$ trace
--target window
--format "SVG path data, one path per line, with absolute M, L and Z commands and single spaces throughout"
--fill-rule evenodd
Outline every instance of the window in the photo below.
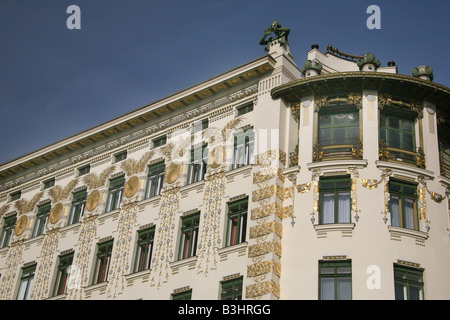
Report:
M 164 136 L 157 138 L 152 141 L 153 147 L 153 148 L 157 148 L 158 147 L 166 144 L 166 141 L 167 139 L 165 135 Z
M 423 280 L 423 270 L 416 269 L 404 267 L 402 266 L 394 265 L 394 273 L 395 295 L 396 300 L 424 300 L 423 289 L 424 285 Z
M 20 281 L 19 289 L 18 291 L 17 300 L 27 300 L 29 297 L 31 287 L 33 282 L 36 267 L 35 263 L 34 265 L 27 267 L 22 268 L 22 275 Z
M 391 217 L 391 224 L 394 226 L 416 230 L 418 230 L 417 200 L 417 185 L 393 180 L 392 180 L 389 182 L 390 204 L 389 202 Z
M 57 274 L 54 291 L 54 296 L 66 293 L 67 291 L 68 280 L 70 275 L 70 268 L 72 264 L 74 255 L 73 253 L 69 253 L 59 257 L 59 264 L 57 270 Z
M 179 260 L 188 258 L 196 255 L 197 242 L 199 225 L 200 213 L 196 213 L 182 218 L 181 233 L 179 249 Z
M 325 261 L 319 261 L 319 300 L 352 300 L 351 261 L 341 261 L 339 262 L 335 261 L 331 262 Z
M 349 177 L 341 178 L 329 178 L 325 177 L 320 179 L 319 186 L 320 207 L 319 216 L 320 224 L 347 223 L 350 223 L 351 193 L 351 181 Z
M 145 198 L 150 198 L 158 195 L 162 192 L 161 191 L 163 185 L 165 169 L 165 165 L 164 162 L 162 162 L 149 166 L 149 167 Z
M 319 139 L 322 146 L 339 145 L 352 145 L 359 136 L 359 113 L 355 111 L 350 112 L 340 113 L 321 113 L 319 116 Z
M 119 162 L 125 160 L 127 157 L 127 151 L 124 151 L 119 153 L 115 155 L 114 156 L 114 162 Z
M 254 141 L 254 133 L 252 128 L 247 130 L 238 132 L 234 137 L 234 150 L 233 169 L 235 169 L 253 163 Z
M 32 235 L 34 237 L 41 235 L 45 232 L 45 228 L 46 228 L 50 212 L 51 207 L 50 203 L 48 203 L 38 207 L 38 211 L 36 215 L 36 223 L 35 221 L 34 229 Z
M 88 174 L 90 171 L 90 165 L 85 165 L 87 166 L 84 166 L 78 169 L 78 176 L 80 176 Z
M 10 200 L 11 202 L 16 200 L 20 199 L 21 195 L 21 191 L 20 190 L 16 192 L 10 194 Z
M 188 171 L 187 184 L 189 184 L 203 180 L 206 173 L 207 167 L 208 151 L 207 146 L 202 146 L 204 147 L 192 149 L 191 153 L 191 157 Z
M 201 132 L 202 131 L 208 128 L 208 123 L 209 125 L 208 119 L 202 119 L 204 120 L 194 122 L 193 127 L 193 133 Z
M 253 103 L 250 103 L 246 104 L 237 108 L 237 116 L 240 116 L 249 112 L 253 111 Z
M 124 176 L 122 176 L 117 178 L 110 180 L 110 184 L 107 202 L 106 208 L 106 212 L 112 211 L 118 209 L 122 199 L 125 181 Z
M 113 246 L 113 240 L 112 240 L 98 244 L 97 258 L 95 271 L 94 278 L 94 284 L 101 283 L 107 281 L 108 274 L 111 258 Z
M 155 228 L 153 227 L 138 232 L 137 248 L 136 257 L 135 272 L 146 270 L 150 268 L 153 247 Z
M 68 226 L 69 225 L 79 222 L 84 213 L 86 202 L 87 194 L 86 190 L 84 190 L 74 194 L 73 197 L 72 205 L 68 222 Z
M 10 242 L 13 230 L 14 230 L 16 222 L 16 215 L 12 215 L 4 218 L 4 222 L 0 239 L 0 248 L 3 248 L 8 246 Z
M 43 182 L 43 189 L 47 189 L 53 187 L 55 183 L 55 178 L 51 178 L 53 179 L 50 179 L 46 181 Z
M 248 198 L 233 202 L 228 205 L 227 230 L 227 240 L 226 242 L 228 246 L 235 245 L 246 241 L 247 214 L 248 208 Z
M 192 294 L 192 290 L 186 290 L 188 291 L 179 292 L 181 293 L 176 293 L 172 294 L 172 300 L 191 300 Z
M 389 153 L 389 159 L 392 159 L 414 164 L 416 163 L 416 155 L 414 126 L 414 122 L 413 118 L 393 116 L 393 115 L 382 113 L 380 116 L 380 140 L 383 140 Z
M 242 294 L 243 278 L 241 277 L 239 278 L 230 280 L 222 282 L 221 285 L 221 300 L 242 300 Z

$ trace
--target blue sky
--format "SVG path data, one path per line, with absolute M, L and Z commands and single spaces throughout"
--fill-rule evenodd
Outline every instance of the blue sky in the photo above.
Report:
M 371 52 L 385 65 L 392 60 L 396 62 L 400 73 L 410 75 L 413 68 L 420 65 L 431 65 L 435 71 L 435 82 L 450 86 L 450 66 L 448 59 L 450 48 L 450 2 L 440 0 L 414 1 L 348 0 L 334 1 L 242 0 L 22 0 L 0 0 L 0 164 L 90 128 L 238 66 L 265 54 L 264 47 L 257 44 L 266 29 L 275 18 L 285 27 L 291 28 L 289 40 L 292 55 L 300 68 L 303 64 L 312 44 L 317 43 L 324 52 L 329 43 L 343 52 L 359 55 Z M 381 8 L 381 30 L 370 30 L 366 27 L 367 7 L 373 4 Z M 81 30 L 69 30 L 65 23 L 70 16 L 66 11 L 71 4 L 81 8 Z

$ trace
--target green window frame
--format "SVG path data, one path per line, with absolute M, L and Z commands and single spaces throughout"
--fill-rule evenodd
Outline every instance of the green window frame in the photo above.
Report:
M 243 276 L 238 278 L 221 282 L 221 300 L 242 300 Z
M 116 163 L 124 160 L 127 159 L 127 151 L 125 151 L 127 150 L 123 151 L 114 155 L 114 162 Z
M 80 220 L 84 213 L 85 209 L 87 196 L 87 191 L 83 190 L 73 194 L 73 198 L 72 203 L 70 214 L 69 213 L 68 225 L 74 224 L 80 221 Z
M 192 148 L 190 162 L 188 172 L 187 180 L 187 184 L 191 184 L 203 180 L 205 176 L 207 170 L 208 156 L 208 149 L 206 144 L 204 146 L 196 148 Z
M 17 300 L 28 300 L 31 289 L 33 282 L 36 268 L 36 264 L 34 264 L 34 265 L 22 268 L 22 274 L 20 280 L 19 289 L 17 295 Z
M 113 240 L 99 243 L 97 247 L 96 264 L 94 278 L 94 283 L 92 284 L 97 284 L 102 283 L 107 281 L 111 259 L 113 247 Z
M 54 178 L 47 180 L 43 182 L 43 189 L 47 189 L 53 187 L 55 184 L 55 178 Z
M 359 111 L 354 109 L 345 109 L 341 111 L 341 107 L 339 112 L 335 111 L 332 112 L 328 111 L 322 111 L 319 113 L 318 130 L 318 138 L 322 146 L 343 145 L 353 145 L 356 140 L 360 138 L 360 134 Z
M 17 215 L 10 215 L 12 216 L 4 217 L 4 221 L 1 235 L 0 240 L 0 248 L 3 248 L 8 246 L 10 242 L 12 234 L 16 224 L 17 219 Z
M 352 277 L 351 260 L 346 260 L 344 261 L 319 261 L 319 300 L 352 300 Z
M 351 181 L 350 177 L 346 176 L 344 177 L 321 177 L 319 183 L 319 224 L 326 224 L 347 223 L 351 223 Z
M 255 136 L 252 128 L 245 131 L 241 130 L 234 135 L 234 155 L 233 160 L 232 169 L 236 169 L 250 164 L 253 162 L 254 150 L 254 144 Z
M 89 164 L 79 168 L 78 171 L 78 176 L 80 176 L 88 174 L 90 171 L 90 166 Z
M 393 226 L 415 230 L 419 230 L 419 225 L 417 203 L 417 185 L 396 180 L 389 180 L 389 193 L 390 195 L 389 206 L 391 218 L 391 225 Z
M 57 274 L 54 289 L 54 296 L 55 296 L 66 293 L 67 292 L 68 280 L 70 276 L 70 269 L 72 265 L 74 254 L 73 252 L 67 254 L 59 256 L 59 263 L 57 269 Z
M 155 226 L 150 228 L 138 231 L 137 240 L 137 246 L 134 271 L 139 272 L 145 270 L 150 269 L 151 264 L 151 260 L 154 242 Z
M 181 233 L 179 247 L 179 251 L 178 260 L 186 259 L 192 257 L 196 255 L 198 235 L 199 229 L 200 216 L 200 212 L 192 214 L 182 218 L 181 223 Z
M 167 139 L 166 135 L 159 137 L 153 140 L 152 141 L 152 148 L 156 148 L 166 144 L 167 140 Z
M 174 293 L 170 296 L 172 296 L 172 300 L 191 300 L 192 298 L 192 289 L 178 293 Z
M 49 203 L 38 206 L 38 210 L 36 215 L 36 219 L 33 230 L 32 237 L 35 237 L 43 234 L 47 225 L 49 216 L 50 215 L 51 205 L 52 204 Z
M 423 270 L 411 268 L 394 264 L 394 276 L 395 296 L 395 300 L 424 300 L 424 291 Z
M 105 212 L 109 212 L 118 209 L 122 200 L 123 193 L 125 181 L 124 175 L 110 180 L 110 187 L 109 187 L 107 203 Z
M 10 202 L 12 202 L 21 198 L 21 192 L 20 190 L 15 192 L 14 192 L 10 194 Z
M 227 227 L 226 246 L 232 246 L 246 241 L 247 218 L 248 208 L 248 197 L 228 204 Z
M 164 180 L 165 168 L 165 164 L 164 162 L 160 162 L 149 166 L 148 172 L 146 189 L 145 198 L 150 198 L 155 196 L 160 195 Z
M 238 117 L 242 115 L 253 111 L 254 107 L 253 101 L 249 103 L 245 104 L 241 106 L 237 107 L 237 115 Z
M 410 151 L 415 153 L 415 130 L 414 119 L 411 117 L 394 115 L 387 113 L 382 112 L 380 115 L 380 139 L 384 141 L 387 147 L 395 148 Z

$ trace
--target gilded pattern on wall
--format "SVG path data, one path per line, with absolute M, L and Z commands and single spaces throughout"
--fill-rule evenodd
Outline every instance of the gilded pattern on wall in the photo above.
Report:
M 246 298 L 262 299 L 264 295 L 271 294 L 279 299 L 280 296 L 280 289 L 279 282 L 280 272 L 281 246 L 280 239 L 282 235 L 282 218 L 276 214 L 276 208 L 282 208 L 282 201 L 286 194 L 290 195 L 290 188 L 285 189 L 282 185 L 276 184 L 279 182 L 284 182 L 284 177 L 277 179 L 278 173 L 277 161 L 280 160 L 280 155 L 279 150 L 270 150 L 257 156 L 255 163 L 255 168 L 260 168 L 254 175 L 253 183 L 258 188 L 252 192 L 252 202 L 257 202 L 259 207 L 252 209 L 249 230 L 249 247 L 248 256 L 252 263 L 247 266 L 247 276 L 252 283 L 246 286 Z
M 202 216 L 200 220 L 201 226 L 201 232 L 199 233 L 199 237 L 197 255 L 197 267 L 198 273 L 204 273 L 206 277 L 210 270 L 216 269 L 219 258 L 217 250 L 222 246 L 221 233 L 222 227 L 221 223 L 222 209 L 222 201 L 225 191 L 225 174 L 222 170 L 215 172 L 210 171 L 205 180 Z
M 131 245 L 132 235 L 137 222 L 137 215 L 138 203 L 137 198 L 128 201 L 124 199 L 119 212 L 119 220 L 117 228 L 117 232 L 118 234 L 113 247 L 112 262 L 110 269 L 110 274 L 108 275 L 107 298 L 111 298 L 115 299 L 125 288 L 125 275 L 130 273 L 129 257 L 131 250 Z
M 81 229 L 75 251 L 76 253 L 73 260 L 66 299 L 69 300 L 82 300 L 85 296 L 84 287 L 88 286 L 89 270 L 89 260 L 94 244 L 95 237 L 97 236 L 97 230 L 98 220 L 97 215 L 94 211 L 93 213 L 85 213 L 81 223 Z
M 24 248 L 24 240 L 22 239 L 11 243 L 8 249 L 6 262 L 5 263 L 5 269 L 3 269 L 2 276 L 0 280 L 0 300 L 8 300 L 13 299 L 13 289 L 16 282 L 18 281 L 17 278 L 20 273 L 19 271 L 22 261 L 23 252 Z
M 39 300 L 47 298 L 51 295 L 51 274 L 54 269 L 53 262 L 54 264 L 54 257 L 57 252 L 59 241 L 60 231 L 59 233 L 59 228 L 55 228 L 46 232 L 44 238 L 43 243 L 41 248 L 40 259 L 37 266 L 36 271 L 35 277 L 33 281 L 33 290 L 30 296 L 31 300 Z
M 169 262 L 173 261 L 174 255 L 175 217 L 179 215 L 180 211 L 179 198 L 179 186 L 168 185 L 163 188 L 161 194 L 161 203 L 159 213 L 157 218 L 158 226 L 156 230 L 155 239 L 157 239 L 155 243 L 155 250 L 152 256 L 150 279 L 151 279 L 150 283 L 153 287 L 155 285 L 159 288 L 162 284 L 167 282 L 170 274 L 170 267 Z

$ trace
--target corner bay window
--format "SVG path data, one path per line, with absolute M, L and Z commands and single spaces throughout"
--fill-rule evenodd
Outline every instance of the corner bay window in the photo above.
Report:
M 322 224 L 345 223 L 350 223 L 351 201 L 351 181 L 349 177 L 336 178 L 334 177 L 331 178 L 325 177 L 320 179 L 319 186 L 320 207 L 319 216 L 319 223 Z
M 391 225 L 415 230 L 418 230 L 417 199 L 417 186 L 413 184 L 392 180 L 389 183 L 389 188 L 390 200 L 389 204 L 391 217 Z
M 319 300 L 352 300 L 351 261 L 335 261 L 337 262 L 319 261 Z
M 182 218 L 181 228 L 181 232 L 178 258 L 179 260 L 188 258 L 196 255 L 196 252 L 199 227 L 200 213 L 196 213 Z

